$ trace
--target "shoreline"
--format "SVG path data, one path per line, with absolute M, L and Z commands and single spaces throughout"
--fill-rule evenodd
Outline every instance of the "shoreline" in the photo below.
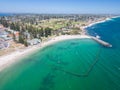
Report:
M 89 24 L 81 27 L 83 34 L 84 35 L 88 35 L 89 37 L 89 35 L 86 30 L 88 27 L 92 27 L 94 25 L 106 22 L 107 21 L 115 18 L 119 18 L 120 16 L 111 16 L 113 17 L 108 17 L 102 20 L 100 20 L 88 23 Z
M 58 36 L 51 39 L 38 45 L 32 46 L 26 48 L 21 50 L 22 49 L 12 52 L 11 54 L 5 55 L 0 57 L 0 72 L 4 69 L 10 66 L 18 61 L 19 61 L 23 58 L 20 57 L 24 57 L 35 52 L 36 51 L 41 49 L 52 44 L 62 41 L 67 40 L 75 39 L 79 39 L 92 38 L 86 35 L 61 35 L 63 36 Z
M 33 46 L 30 46 L 24 49 L 22 49 L 15 51 L 10 54 L 4 55 L 5 56 L 0 56 L 0 72 L 4 69 L 8 67 L 16 62 L 21 60 L 22 58 L 20 57 L 24 57 L 32 53 L 33 53 L 39 49 L 41 49 L 47 46 L 55 43 L 61 41 L 73 39 L 78 39 L 91 38 L 87 32 L 86 33 L 86 28 L 87 28 L 99 23 L 103 23 L 107 21 L 107 20 L 111 20 L 112 18 L 116 18 L 120 17 L 120 16 L 113 16 L 115 17 L 105 18 L 105 19 L 93 22 L 92 22 L 85 26 L 82 26 L 81 29 L 83 30 L 83 34 L 81 35 L 64 35 L 55 37 L 47 41 L 41 43 L 41 44 Z
M 82 31 L 83 31 L 83 35 L 89 35 L 86 30 L 88 27 L 92 27 L 94 25 L 101 23 L 103 23 L 115 17 L 110 17 L 112 18 L 105 18 L 105 19 L 92 22 L 91 22 L 86 25 L 81 27 Z
M 83 31 L 84 30 L 87 28 L 97 24 L 106 22 L 107 21 L 115 18 L 119 18 L 120 16 L 112 16 L 114 17 L 109 17 L 102 20 L 94 21 L 96 22 L 91 22 L 91 23 L 87 25 L 82 27 Z
M 91 23 L 87 25 L 82 27 L 84 29 L 85 29 L 94 25 L 101 23 L 103 23 L 113 18 L 108 18 L 94 22 Z

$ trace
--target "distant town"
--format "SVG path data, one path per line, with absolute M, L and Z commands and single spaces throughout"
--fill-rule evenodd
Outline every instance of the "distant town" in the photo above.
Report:
M 63 35 L 81 35 L 86 34 L 86 31 L 84 30 L 86 26 L 92 23 L 104 20 L 113 16 L 115 15 L 86 15 L 72 14 L 68 15 L 64 14 L 27 14 L 14 14 L 16 15 L 8 16 L 1 16 L 0 19 L 0 56 L 4 55 L 19 49 L 23 49 L 26 47 L 40 44 L 40 43 L 48 40 L 53 37 Z

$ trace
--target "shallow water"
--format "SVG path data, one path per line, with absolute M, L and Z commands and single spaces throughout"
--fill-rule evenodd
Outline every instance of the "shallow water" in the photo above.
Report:
M 119 27 L 120 23 L 120 19 L 118 18 L 110 21 L 92 26 L 93 28 L 88 28 L 88 32 L 93 35 L 97 34 L 98 35 L 102 37 L 100 38 L 106 41 L 107 41 L 113 45 L 113 47 L 111 48 L 106 48 L 100 45 L 94 41 L 89 39 L 84 39 L 80 40 L 76 39 L 63 41 L 57 43 L 46 47 L 26 57 L 18 63 L 15 64 L 9 68 L 0 73 L 0 90 L 94 90 L 120 90 L 120 44 L 119 46 L 120 40 L 120 31 Z

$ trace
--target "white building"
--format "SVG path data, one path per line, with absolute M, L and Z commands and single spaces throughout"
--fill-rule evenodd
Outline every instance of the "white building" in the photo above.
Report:
M 27 41 L 28 45 L 36 45 L 42 42 L 40 41 L 42 40 L 40 40 L 36 38 L 35 39 L 29 40 Z

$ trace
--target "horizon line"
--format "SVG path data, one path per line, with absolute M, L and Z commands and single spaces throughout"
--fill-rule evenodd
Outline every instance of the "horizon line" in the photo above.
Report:
M 31 12 L 0 12 L 0 14 L 87 14 L 87 15 L 91 14 L 92 16 L 92 14 L 97 15 L 120 15 L 119 13 L 54 13 L 56 12 L 52 13 L 46 13 L 48 12 L 44 13 L 41 13 L 37 12 L 39 13 Z

